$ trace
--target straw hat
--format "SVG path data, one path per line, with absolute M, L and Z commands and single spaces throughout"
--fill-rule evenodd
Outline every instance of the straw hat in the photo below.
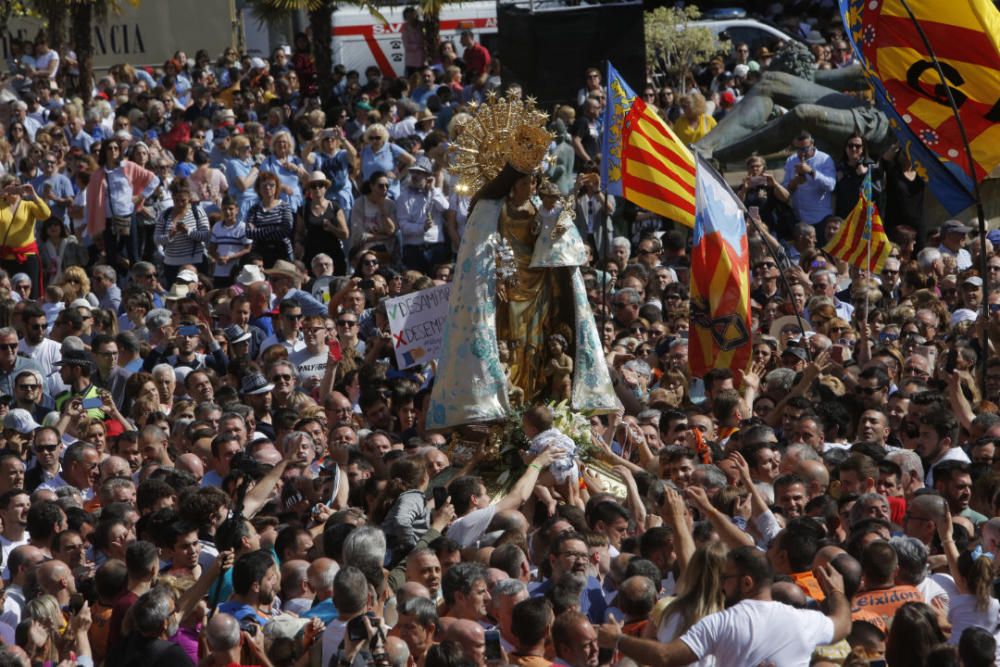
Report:
M 326 178 L 325 174 L 321 171 L 317 170 L 317 171 L 312 172 L 309 178 L 308 185 L 311 186 L 317 183 L 322 183 L 324 187 L 328 187 L 331 185 L 331 181 Z

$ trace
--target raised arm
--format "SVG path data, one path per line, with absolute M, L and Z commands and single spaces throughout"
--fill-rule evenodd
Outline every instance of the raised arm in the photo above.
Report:
M 661 643 L 655 640 L 643 639 L 623 634 L 621 626 L 614 618 L 610 618 L 608 622 L 598 628 L 598 641 L 601 648 L 615 649 L 639 664 L 654 667 L 668 667 L 693 664 L 700 659 L 685 643 L 678 639 L 666 644 Z

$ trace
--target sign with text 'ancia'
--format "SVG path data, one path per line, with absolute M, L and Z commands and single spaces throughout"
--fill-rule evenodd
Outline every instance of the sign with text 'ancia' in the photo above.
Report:
M 136 7 L 130 2 L 119 2 L 120 14 L 110 10 L 106 19 L 93 25 L 93 66 L 98 69 L 105 69 L 119 63 L 160 66 L 178 51 L 184 51 L 192 60 L 197 50 L 205 48 L 215 57 L 228 45 L 235 45 L 233 29 L 234 22 L 229 2 L 194 0 L 156 0 L 140 2 Z M 41 20 L 28 17 L 13 17 L 8 24 L 9 34 L 0 35 L 0 43 L 4 59 L 9 55 L 9 40 L 11 36 L 24 40 L 33 40 L 43 25 Z

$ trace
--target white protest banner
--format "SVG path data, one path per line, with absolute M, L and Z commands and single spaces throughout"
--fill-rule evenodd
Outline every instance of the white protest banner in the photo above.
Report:
M 445 284 L 399 297 L 387 300 L 386 307 L 391 330 L 398 368 L 405 369 L 413 366 L 425 364 L 437 358 L 443 339 L 444 325 L 449 313 L 450 284 Z

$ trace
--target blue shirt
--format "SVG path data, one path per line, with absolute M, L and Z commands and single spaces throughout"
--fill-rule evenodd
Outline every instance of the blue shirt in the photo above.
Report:
M 815 150 L 814 155 L 805 161 L 813 170 L 791 195 L 791 204 L 800 222 L 816 225 L 824 218 L 833 213 L 833 193 L 836 183 L 836 165 L 828 154 Z M 782 185 L 787 188 L 796 175 L 794 166 L 800 162 L 798 155 L 791 155 L 786 161 Z
M 301 618 L 319 618 L 323 621 L 324 625 L 328 625 L 339 617 L 338 612 L 333 603 L 332 597 L 314 605 L 314 606 L 305 612 L 301 614 Z
M 329 308 L 310 293 L 300 289 L 292 288 L 284 295 L 283 299 L 295 299 L 301 307 L 303 316 L 327 316 Z
M 605 620 L 605 615 L 607 608 L 607 604 L 601 584 L 595 577 L 588 576 L 586 585 L 581 593 L 580 604 L 580 610 L 593 624 L 602 624 Z M 529 586 L 530 597 L 543 597 L 553 585 L 553 580 L 549 578 L 542 582 Z
M 331 155 L 317 152 L 313 154 L 312 168 L 323 172 L 326 177 L 332 182 L 326 193 L 326 198 L 337 203 L 347 216 L 354 203 L 352 183 L 350 179 L 350 171 L 351 161 L 350 156 L 346 150 L 342 149 Z
M 372 151 L 371 147 L 367 145 L 361 150 L 361 167 L 362 179 L 366 181 L 370 178 L 371 174 L 377 171 L 390 172 L 397 172 L 397 179 L 390 179 L 389 196 L 394 199 L 399 195 L 400 187 L 396 162 L 398 157 L 406 151 L 395 144 L 385 143 L 377 153 Z
M 67 176 L 61 173 L 55 173 L 51 176 L 47 177 L 43 175 L 38 176 L 30 182 L 38 194 L 45 197 L 45 189 L 47 185 L 50 189 L 49 195 L 61 198 L 73 198 L 75 194 L 72 184 Z M 56 204 L 50 199 L 46 197 L 46 201 L 49 205 L 51 210 L 52 216 L 61 220 L 65 224 L 67 220 L 67 207 L 63 204 Z
M 303 201 L 303 195 L 298 172 L 287 167 L 272 155 L 265 159 L 259 169 L 263 172 L 270 172 L 278 176 L 282 188 L 288 188 L 293 192 L 287 193 L 282 189 L 279 193 L 279 198 L 286 202 L 295 214 L 301 206 Z M 295 156 L 288 157 L 288 162 L 302 167 L 301 160 Z
M 270 617 L 263 616 L 252 607 L 244 604 L 232 601 L 227 601 L 218 606 L 218 612 L 226 613 L 241 621 L 246 618 L 252 618 L 260 625 L 265 625 L 271 620 Z
M 245 179 L 255 166 L 252 160 L 243 160 L 232 158 L 225 161 L 225 176 L 230 185 L 229 195 L 234 198 L 240 209 L 240 219 L 244 220 L 250 209 L 259 199 L 255 189 L 251 186 L 242 191 L 236 186 L 236 179 Z

